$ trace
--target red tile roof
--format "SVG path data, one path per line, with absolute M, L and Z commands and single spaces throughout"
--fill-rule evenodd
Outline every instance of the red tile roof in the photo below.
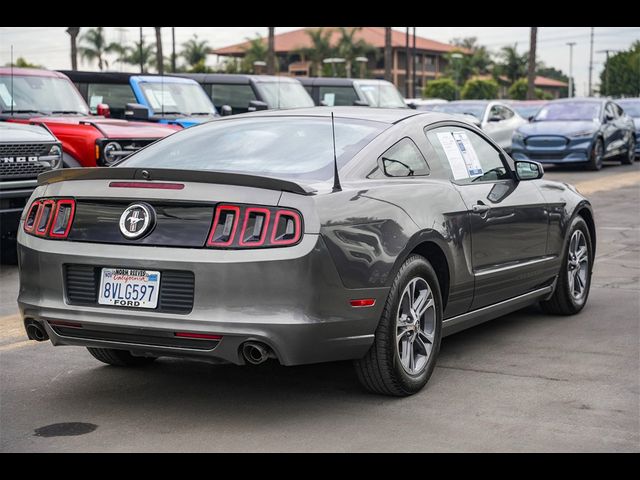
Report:
M 291 52 L 303 48 L 312 46 L 310 38 L 304 30 L 310 30 L 318 27 L 306 27 L 308 28 L 296 30 L 275 35 L 275 52 L 280 53 Z M 355 34 L 355 40 L 362 39 L 377 48 L 384 48 L 385 42 L 385 27 L 364 27 Z M 456 50 L 466 53 L 465 49 L 455 47 L 455 46 L 418 36 L 416 36 L 416 49 L 444 53 Z M 246 41 L 241 43 L 213 50 L 209 53 L 220 55 L 242 55 L 250 42 Z M 406 37 L 405 32 L 392 30 L 392 47 L 404 47 L 406 43 Z M 338 29 L 333 27 L 324 27 L 326 30 L 333 29 L 331 40 L 332 45 L 336 45 L 340 36 Z M 414 41 L 410 35 L 410 44 Z M 267 42 L 266 36 L 262 41 Z
M 568 87 L 568 83 L 546 77 L 540 76 L 536 76 L 534 82 L 535 86 L 540 87 Z

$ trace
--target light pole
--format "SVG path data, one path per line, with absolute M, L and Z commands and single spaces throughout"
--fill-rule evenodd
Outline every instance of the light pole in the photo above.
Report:
M 573 92 L 574 87 L 572 74 L 573 58 L 573 46 L 576 45 L 576 42 L 567 42 L 567 44 L 570 48 L 569 61 L 569 86 L 568 97 L 570 98 L 574 97 Z
M 336 66 L 334 66 L 338 63 L 344 63 L 347 61 L 343 58 L 327 58 L 323 60 L 324 65 L 325 64 L 330 64 L 332 65 L 332 69 L 333 77 L 337 77 Z
M 458 60 L 463 58 L 463 54 L 455 52 L 450 55 L 452 59 L 457 61 L 454 61 L 455 66 L 456 78 L 456 85 L 459 86 L 460 80 L 460 71 L 459 64 Z M 458 99 L 459 92 L 458 91 L 460 90 L 456 89 L 456 99 Z

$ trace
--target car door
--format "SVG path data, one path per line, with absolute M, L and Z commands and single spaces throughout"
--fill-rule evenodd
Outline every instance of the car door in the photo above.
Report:
M 485 118 L 482 124 L 482 130 L 486 132 L 489 137 L 495 141 L 499 145 L 504 148 L 508 145 L 510 145 L 511 139 L 507 137 L 504 113 L 498 104 L 493 104 L 487 110 L 485 114 Z
M 607 101 L 604 110 L 602 131 L 603 133 L 604 147 L 605 157 L 609 157 L 617 154 L 623 143 L 623 133 L 619 125 L 619 117 L 612 103 Z
M 535 181 L 517 181 L 509 160 L 489 139 L 463 126 L 452 125 L 429 129 L 426 136 L 437 153 L 451 168 L 452 182 L 459 192 L 467 208 L 470 221 L 471 237 L 471 256 L 469 262 L 474 278 L 474 297 L 471 306 L 472 310 L 520 295 L 536 288 L 548 273 L 539 267 L 541 263 L 550 261 L 554 258 L 546 254 L 548 223 L 547 207 Z

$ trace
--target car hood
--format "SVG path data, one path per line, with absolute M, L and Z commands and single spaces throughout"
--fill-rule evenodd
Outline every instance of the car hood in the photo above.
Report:
M 148 122 L 139 122 L 91 116 L 48 116 L 46 117 L 37 117 L 30 119 L 34 123 L 60 123 L 80 125 L 81 124 L 89 124 L 93 125 L 102 132 L 105 137 L 110 138 L 135 138 L 139 139 L 152 138 L 162 138 L 171 134 L 182 128 L 175 125 L 164 125 Z
M 44 127 L 36 125 L 31 125 L 9 122 L 0 122 L 0 142 L 49 142 L 56 141 L 56 138 Z
M 519 132 L 526 136 L 539 135 L 570 135 L 574 133 L 590 130 L 596 131 L 599 127 L 599 123 L 591 121 L 539 121 L 525 124 L 518 128 Z

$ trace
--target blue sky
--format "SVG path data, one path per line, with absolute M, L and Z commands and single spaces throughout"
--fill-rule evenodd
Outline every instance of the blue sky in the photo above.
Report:
M 10 45 L 14 46 L 14 58 L 21 56 L 32 62 L 40 64 L 52 69 L 70 68 L 68 35 L 64 31 L 64 27 L 0 27 L 0 66 L 10 61 Z M 559 68 L 568 73 L 569 69 L 569 49 L 566 42 L 576 42 L 574 49 L 573 70 L 578 96 L 586 93 L 588 78 L 589 46 L 590 27 L 538 27 L 538 59 L 553 67 Z M 456 37 L 476 36 L 481 44 L 496 52 L 503 46 L 516 44 L 519 51 L 527 51 L 529 47 L 529 27 L 417 27 L 418 35 L 440 41 L 447 42 Z M 258 33 L 266 35 L 267 27 L 176 27 L 176 44 L 180 45 L 195 33 L 201 39 L 206 39 L 212 47 L 217 48 L 241 41 Z M 599 74 L 603 67 L 605 54 L 596 52 L 607 49 L 612 50 L 628 49 L 633 41 L 640 40 L 640 27 L 595 27 L 593 84 L 599 83 Z M 109 41 L 130 43 L 138 39 L 139 27 L 105 27 Z M 146 41 L 156 41 L 153 27 L 144 27 L 143 32 Z M 169 48 L 171 37 L 170 27 L 165 27 L 163 35 L 165 48 Z M 276 27 L 276 33 L 297 29 L 301 27 Z M 81 68 L 88 70 L 95 69 L 95 65 L 81 63 Z M 211 57 L 208 63 L 214 64 L 217 58 Z M 128 68 L 114 65 L 115 70 Z M 403 31 L 405 27 L 393 27 Z

